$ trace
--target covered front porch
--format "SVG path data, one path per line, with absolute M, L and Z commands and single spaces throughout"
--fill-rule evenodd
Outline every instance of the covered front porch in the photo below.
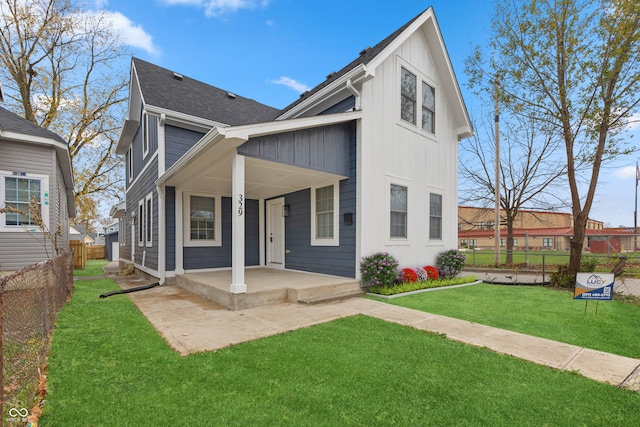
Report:
M 233 310 L 240 310 L 258 306 L 284 302 L 313 304 L 363 295 L 360 281 L 353 278 L 296 271 L 258 267 L 244 269 L 244 277 L 247 287 L 245 293 L 235 293 L 231 291 L 229 285 L 232 279 L 232 269 L 214 271 L 188 273 L 176 275 L 176 284 L 182 288 Z

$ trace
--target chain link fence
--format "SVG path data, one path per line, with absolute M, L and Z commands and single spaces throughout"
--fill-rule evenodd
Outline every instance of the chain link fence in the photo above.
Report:
M 73 290 L 73 254 L 65 253 L 50 260 L 29 266 L 11 275 L 0 278 L 0 407 L 2 414 L 0 425 L 23 425 L 32 407 L 38 403 L 38 395 L 46 392 L 45 369 L 51 338 L 58 312 L 71 297 Z

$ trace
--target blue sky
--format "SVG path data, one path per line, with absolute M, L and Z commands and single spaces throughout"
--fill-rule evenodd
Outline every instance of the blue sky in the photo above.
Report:
M 133 54 L 137 57 L 237 94 L 277 108 L 282 108 L 297 99 L 300 93 L 320 83 L 333 71 L 337 71 L 356 57 L 362 49 L 374 45 L 430 6 L 433 7 L 468 109 L 472 116 L 480 114 L 482 107 L 480 100 L 473 97 L 466 88 L 464 60 L 476 45 L 484 46 L 488 38 L 493 7 L 493 0 L 323 0 L 94 0 L 94 6 L 109 12 Z M 603 170 L 595 203 L 590 216 L 610 226 L 633 225 L 636 155 L 619 159 L 612 168 Z M 629 132 L 640 139 L 640 129 Z

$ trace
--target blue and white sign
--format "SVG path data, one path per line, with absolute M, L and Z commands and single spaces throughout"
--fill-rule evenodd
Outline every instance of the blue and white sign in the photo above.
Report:
M 613 289 L 615 277 L 614 273 L 594 273 L 577 273 L 576 278 L 576 283 L 574 293 L 574 299 L 591 300 L 611 300 L 613 295 Z

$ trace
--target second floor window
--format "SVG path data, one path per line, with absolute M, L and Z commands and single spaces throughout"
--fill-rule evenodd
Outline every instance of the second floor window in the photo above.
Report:
M 412 124 L 416 125 L 416 117 L 417 81 L 416 76 L 408 71 L 404 68 L 401 68 L 401 118 L 406 121 Z

